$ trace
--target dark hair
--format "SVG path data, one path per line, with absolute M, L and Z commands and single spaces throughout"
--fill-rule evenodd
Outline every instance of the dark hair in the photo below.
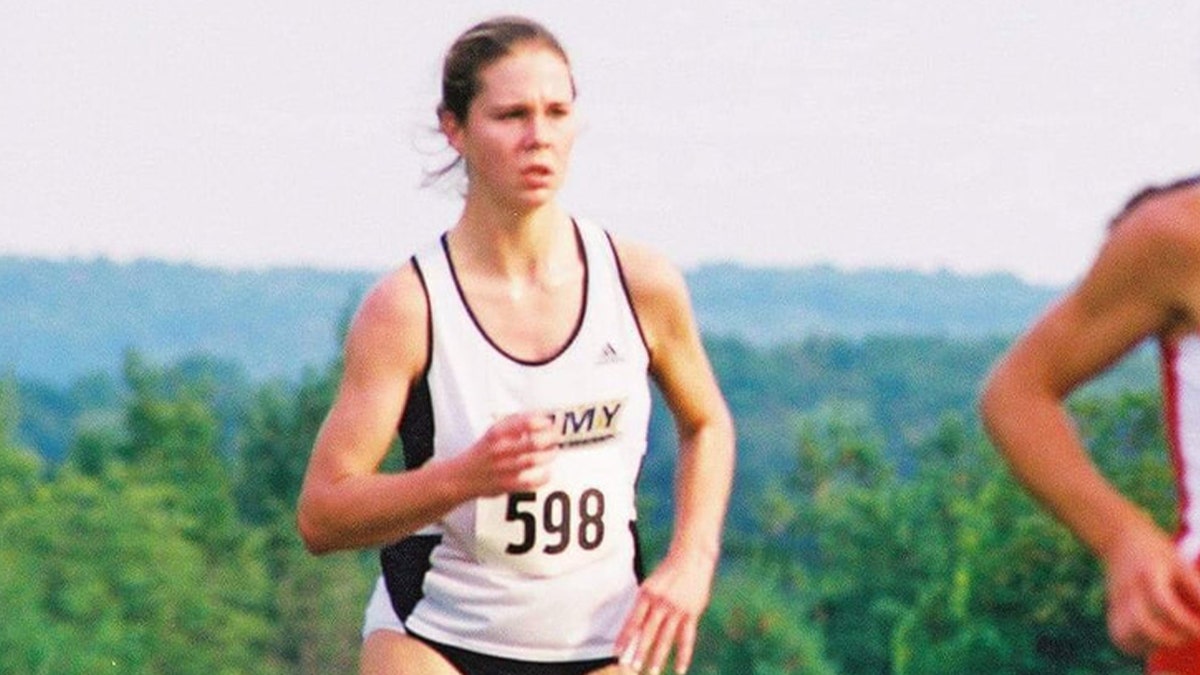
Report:
M 570 69 L 570 62 L 565 51 L 555 36 L 541 24 L 521 16 L 499 16 L 477 24 L 460 35 L 450 47 L 443 61 L 442 96 L 437 108 L 438 115 L 451 114 L 459 124 L 465 124 L 471 103 L 480 91 L 479 73 L 488 66 L 513 52 L 518 45 L 530 44 L 554 51 Z M 426 185 L 435 182 L 452 171 L 462 160 L 458 156 L 451 163 L 427 175 Z M 572 95 L 577 94 L 573 76 L 571 82 Z
M 1200 183 L 1200 175 L 1181 179 L 1165 185 L 1152 186 L 1144 188 L 1136 194 L 1127 202 L 1119 213 L 1111 219 L 1108 227 L 1109 231 L 1116 227 L 1133 210 L 1147 200 L 1165 193 L 1192 186 Z
M 450 113 L 461 123 L 465 123 L 470 105 L 479 90 L 478 74 L 490 64 L 511 53 L 516 45 L 530 43 L 549 49 L 558 55 L 569 68 L 570 62 L 562 46 L 551 32 L 539 23 L 526 18 L 515 16 L 501 16 L 484 21 L 466 30 L 450 47 L 443 62 L 442 97 L 437 109 L 438 114 Z M 572 79 L 572 94 L 576 90 Z

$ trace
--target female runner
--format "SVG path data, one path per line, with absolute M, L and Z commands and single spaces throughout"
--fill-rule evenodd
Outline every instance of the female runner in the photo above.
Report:
M 572 216 L 557 203 L 576 132 L 575 87 L 567 55 L 552 34 L 534 21 L 506 16 L 478 24 L 459 37 L 445 57 L 439 128 L 465 167 L 467 185 L 463 210 L 455 226 L 368 292 L 346 337 L 344 378 L 314 445 L 299 503 L 298 528 L 314 553 L 382 545 L 382 574 L 367 611 L 361 672 L 421 674 L 660 672 L 673 651 L 676 671 L 685 672 L 692 655 L 698 619 L 709 599 L 730 487 L 734 452 L 732 423 L 700 341 L 682 277 L 664 258 Z M 647 375 L 657 383 L 677 424 L 679 443 L 674 531 L 662 563 L 642 581 L 635 527 L 635 484 L 645 447 L 650 404 Z M 407 469 L 397 474 L 378 470 L 399 425 Z

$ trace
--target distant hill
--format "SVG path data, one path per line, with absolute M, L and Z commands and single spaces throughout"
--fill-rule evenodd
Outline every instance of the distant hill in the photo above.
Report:
M 300 269 L 232 270 L 150 261 L 121 264 L 102 259 L 62 262 L 0 257 L 0 367 L 17 375 L 63 382 L 86 372 L 118 370 L 125 350 L 135 347 L 151 359 L 166 361 L 200 351 L 240 361 L 255 377 L 298 374 L 304 365 L 324 365 L 335 352 L 339 319 L 371 282 L 371 274 Z
M 1009 274 L 966 276 L 944 271 L 925 273 L 908 270 L 880 269 L 845 271 L 826 265 L 797 268 L 755 268 L 724 264 L 701 267 L 687 275 L 702 329 L 713 334 L 737 336 L 758 344 L 774 344 L 816 334 L 856 337 L 872 335 L 932 335 L 955 338 L 1007 336 L 1020 332 L 1062 289 L 1030 285 Z
M 86 372 L 115 372 L 126 349 L 135 347 L 151 359 L 169 361 L 190 353 L 208 353 L 241 362 L 253 377 L 294 377 L 304 366 L 324 366 L 336 353 L 338 327 L 376 277 L 371 272 L 341 272 L 299 268 L 233 270 L 151 261 L 117 263 L 104 259 L 57 261 L 0 256 L 0 373 L 63 383 Z M 760 346 L 791 341 L 818 334 L 857 337 L 870 335 L 1007 336 L 1019 331 L 1059 290 L 1026 284 L 1010 275 L 969 276 L 882 269 L 843 271 L 830 266 L 791 268 L 758 268 L 722 264 L 698 267 L 687 274 L 698 321 L 706 334 L 741 338 Z

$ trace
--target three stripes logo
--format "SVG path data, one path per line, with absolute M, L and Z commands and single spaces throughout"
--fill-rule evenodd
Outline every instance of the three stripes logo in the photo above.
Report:
M 596 362 L 598 365 L 602 365 L 622 362 L 625 360 L 610 342 L 606 342 Z

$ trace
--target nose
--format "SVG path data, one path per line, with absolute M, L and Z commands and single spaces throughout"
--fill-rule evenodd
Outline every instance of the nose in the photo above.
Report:
M 548 144 L 551 132 L 549 118 L 543 113 L 538 112 L 530 116 L 526 132 L 526 136 L 527 144 L 532 147 L 542 147 Z

